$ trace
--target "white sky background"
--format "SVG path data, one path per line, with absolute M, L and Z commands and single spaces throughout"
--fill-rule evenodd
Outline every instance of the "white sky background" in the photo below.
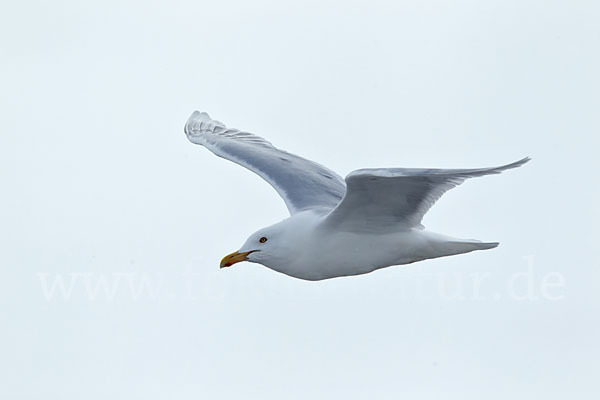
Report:
M 0 7 L 0 172 L 1 268 L 0 397 L 9 399 L 204 398 L 398 398 L 560 398 L 577 391 L 577 398 L 597 398 L 599 368 L 599 212 L 600 6 L 594 1 L 502 1 L 278 2 L 33 1 L 5 2 Z M 445 195 L 424 219 L 428 229 L 450 235 L 502 242 L 498 249 L 385 269 L 368 275 L 312 283 L 289 278 L 255 264 L 244 263 L 220 272 L 217 265 L 222 256 L 237 249 L 251 232 L 286 217 L 284 203 L 259 177 L 188 142 L 181 128 L 196 108 L 231 126 L 259 134 L 281 148 L 322 163 L 343 175 L 362 167 L 492 167 L 530 155 L 534 160 L 521 169 L 470 181 Z M 75 282 L 66 300 L 58 288 L 48 299 L 42 287 L 58 278 Z M 114 297 L 100 291 L 91 297 L 85 281 L 94 286 L 103 276 L 114 290 Z M 556 271 L 565 285 L 541 290 L 544 277 Z M 156 296 L 145 286 L 135 293 L 145 276 L 157 289 Z M 483 280 L 476 290 L 473 275 Z

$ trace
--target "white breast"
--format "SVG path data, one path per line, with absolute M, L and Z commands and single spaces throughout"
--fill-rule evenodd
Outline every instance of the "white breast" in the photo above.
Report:
M 317 280 L 341 276 L 357 275 L 367 273 L 377 269 L 393 265 L 410 263 L 423 258 L 427 247 L 427 237 L 423 235 L 423 231 L 418 229 L 407 229 L 402 231 L 379 234 L 350 232 L 330 230 L 319 225 L 323 219 L 323 214 L 307 212 L 296 215 L 285 221 L 286 227 L 286 242 L 295 244 L 288 251 L 288 258 L 283 262 L 277 262 L 273 265 L 265 265 L 277 271 L 300 279 Z

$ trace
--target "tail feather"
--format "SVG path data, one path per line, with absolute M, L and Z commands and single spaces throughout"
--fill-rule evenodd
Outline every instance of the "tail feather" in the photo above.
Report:
M 498 246 L 500 242 L 483 242 L 475 240 L 466 240 L 462 241 L 450 241 L 445 244 L 449 252 L 449 255 L 454 254 L 460 254 L 478 250 L 485 250 L 494 248 Z
M 472 243 L 475 247 L 476 245 L 476 250 L 485 250 L 494 248 L 498 247 L 499 243 L 500 242 L 475 242 L 477 243 Z

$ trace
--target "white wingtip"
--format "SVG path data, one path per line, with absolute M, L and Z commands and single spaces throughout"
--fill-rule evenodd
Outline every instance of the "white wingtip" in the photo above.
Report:
M 486 171 L 487 173 L 485 174 L 497 174 L 507 170 L 520 167 L 530 161 L 531 159 L 530 157 L 526 157 L 524 158 L 519 160 L 512 163 L 497 167 L 493 168 L 484 169 L 481 171 Z
M 207 132 L 212 133 L 218 132 L 226 129 L 226 126 L 222 123 L 218 121 L 214 120 L 205 112 L 194 111 L 188 119 L 185 125 L 184 130 L 189 140 L 194 143 L 197 143 L 196 138 Z
M 505 166 L 503 167 L 507 169 L 520 167 L 531 160 L 531 157 L 527 156 L 527 157 L 512 163 Z

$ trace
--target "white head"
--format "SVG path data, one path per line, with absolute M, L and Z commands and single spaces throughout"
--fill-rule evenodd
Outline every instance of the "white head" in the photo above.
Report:
M 243 261 L 255 262 L 266 266 L 272 268 L 285 263 L 289 260 L 293 251 L 288 240 L 289 235 L 286 226 L 289 220 L 285 220 L 281 222 L 259 230 L 251 235 L 239 250 L 224 257 L 220 264 L 221 268 L 229 267 L 236 263 Z
M 296 277 L 295 266 L 302 263 L 303 259 L 314 245 L 315 236 L 314 227 L 321 220 L 311 213 L 303 212 L 268 227 L 259 230 L 251 235 L 239 250 L 223 258 L 220 264 L 221 268 L 229 267 L 236 263 L 243 261 L 248 261 L 261 264 L 269 268 Z

